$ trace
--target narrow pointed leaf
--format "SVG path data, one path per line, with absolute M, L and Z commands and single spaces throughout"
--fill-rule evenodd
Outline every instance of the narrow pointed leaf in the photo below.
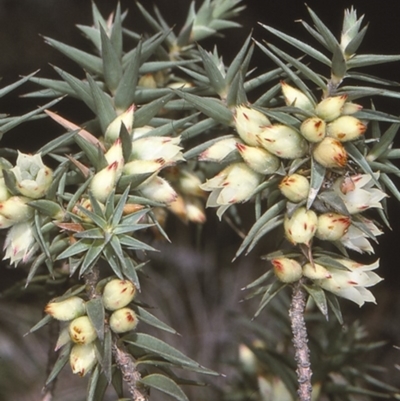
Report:
M 221 123 L 230 126 L 233 122 L 233 116 L 230 110 L 226 107 L 219 101 L 213 98 L 202 97 L 195 95 L 179 90 L 174 90 L 178 95 L 190 103 L 196 108 L 208 116 Z
M 204 50 L 199 44 L 198 49 L 204 65 L 207 75 L 214 90 L 220 95 L 224 94 L 225 88 L 225 81 L 218 67 L 215 63 L 213 58 L 211 57 L 209 53 Z
M 117 6 L 113 23 L 110 37 L 111 43 L 117 56 L 119 60 L 122 60 L 123 48 L 123 42 L 122 25 L 121 6 L 118 2 Z
M 136 88 L 139 74 L 140 60 L 142 41 L 139 41 L 137 46 L 125 68 L 116 90 L 114 102 L 117 109 L 124 110 L 128 109 L 129 106 L 134 103 Z
M 293 37 L 288 35 L 283 32 L 266 25 L 260 24 L 261 26 L 269 31 L 281 39 L 305 53 L 316 60 L 328 66 L 331 66 L 331 61 L 322 53 L 315 49 L 309 45 Z
M 51 322 L 53 318 L 49 315 L 45 315 L 42 319 L 31 328 L 30 329 L 25 335 L 30 334 L 38 330 L 46 325 L 50 322 Z
M 129 193 L 130 188 L 128 187 L 127 187 L 122 195 L 119 200 L 114 210 L 111 221 L 111 224 L 113 227 L 117 225 L 120 221 L 122 217 L 123 213 L 123 209 L 127 201 Z
M 77 98 L 81 99 L 95 114 L 96 110 L 95 105 L 91 91 L 88 83 L 80 80 L 57 67 L 54 67 L 55 71 L 67 82 L 74 91 Z
M 391 62 L 400 61 L 400 55 L 390 55 L 368 54 L 364 54 L 362 55 L 356 55 L 347 62 L 347 66 L 350 70 L 350 68 L 356 68 L 368 66 L 372 65 L 376 65 Z
M 265 212 L 256 222 L 252 227 L 249 232 L 246 236 L 236 253 L 234 260 L 242 253 L 251 242 L 262 227 L 270 220 L 276 216 L 283 211 L 286 205 L 286 200 L 281 200 L 274 205 Z
M 80 240 L 74 243 L 64 251 L 59 254 L 56 259 L 56 260 L 60 260 L 66 258 L 76 255 L 82 252 L 86 252 L 90 247 L 90 243 L 84 242 L 84 240 Z
M 317 286 L 313 285 L 309 285 L 303 284 L 303 287 L 312 298 L 317 306 L 318 308 L 328 321 L 328 306 L 324 290 L 321 288 Z
M 341 48 L 339 44 L 337 44 L 335 48 L 333 53 L 331 70 L 333 77 L 334 75 L 337 79 L 341 80 L 345 77 L 347 70 L 347 64 L 345 59 Z
M 384 184 L 385 186 L 400 203 L 400 192 L 397 187 L 394 183 L 388 176 L 387 174 L 383 173 L 381 173 L 380 178 Z
M 32 111 L 21 116 L 14 117 L 8 122 L 0 127 L 0 141 L 2 137 L 7 131 L 8 131 L 22 123 L 29 120 L 33 117 L 35 116 L 59 102 L 62 98 L 57 98 L 46 104 Z
M 140 320 L 152 326 L 160 329 L 170 333 L 177 334 L 176 330 L 175 330 L 163 322 L 145 309 L 139 306 L 136 307 L 138 314 Z
M 251 252 L 261 239 L 267 234 L 276 228 L 282 225 L 283 221 L 283 216 L 279 215 L 273 218 L 263 225 L 260 229 L 255 235 L 248 247 L 246 254 L 247 255 Z
M 187 397 L 177 384 L 171 379 L 163 375 L 159 374 L 150 374 L 140 380 L 140 383 L 155 389 L 170 396 L 179 401 L 190 401 Z
M 272 269 L 268 270 L 268 271 L 258 278 L 251 283 L 245 286 L 242 290 L 246 290 L 254 288 L 262 284 L 269 279 L 274 276 L 274 273 Z
M 102 342 L 104 338 L 104 329 L 105 313 L 101 297 L 100 297 L 89 300 L 86 304 L 86 311 L 89 318 L 92 324 L 96 331 L 98 337 Z
M 400 124 L 392 124 L 386 131 L 380 139 L 374 145 L 368 154 L 367 159 L 370 160 L 376 160 L 388 150 L 392 144 L 395 137 L 400 126 Z
M 354 117 L 361 119 L 365 119 L 371 121 L 378 121 L 396 123 L 400 123 L 400 118 L 394 115 L 389 114 L 381 111 L 364 109 L 354 114 Z
M 320 89 L 325 90 L 326 88 L 326 84 L 321 77 L 310 68 L 299 60 L 293 57 L 271 44 L 267 44 L 278 56 L 282 58 L 296 68 L 307 78 L 316 84 Z M 306 96 L 309 97 L 309 94 L 305 93 Z
M 342 326 L 344 323 L 341 311 L 340 305 L 336 296 L 333 294 L 329 292 L 325 292 L 326 297 L 329 305 L 330 307 L 334 313 L 338 321 Z
M 36 71 L 26 76 L 15 82 L 0 89 L 0 98 L 4 96 L 8 93 L 15 89 L 32 78 L 38 71 Z
M 108 243 L 103 250 L 103 255 L 105 259 L 119 279 L 123 280 L 123 276 L 121 270 L 121 266 L 119 262 L 119 258 L 118 258 L 110 244 L 111 243 Z
M 332 33 L 314 12 L 312 9 L 307 6 L 308 11 L 318 31 L 323 38 L 325 42 L 326 46 L 331 52 L 335 52 L 335 48 L 338 44 L 338 43 L 335 37 Z
M 80 268 L 79 274 L 80 278 L 84 274 L 88 272 L 95 264 L 99 258 L 107 242 L 103 239 L 100 240 L 95 240 L 93 241 L 85 254 L 83 261 Z
M 97 172 L 102 170 L 103 168 L 107 167 L 108 164 L 103 152 L 99 147 L 89 142 L 77 133 L 74 136 L 75 141 L 77 144 L 83 151 L 90 162 L 94 167 Z
M 195 369 L 196 371 L 200 371 L 206 374 L 218 375 L 213 371 L 203 367 L 198 363 L 166 343 L 150 335 L 142 333 L 133 333 L 122 337 L 122 341 L 129 343 L 137 347 L 156 354 L 171 362 L 188 369 Z
M 46 43 L 50 45 L 65 55 L 69 58 L 74 61 L 84 69 L 88 71 L 93 74 L 102 76 L 103 74 L 102 62 L 101 58 L 90 54 L 58 41 L 47 37 L 44 37 Z
M 321 165 L 317 162 L 312 159 L 311 168 L 311 172 L 310 187 L 309 194 L 307 200 L 307 208 L 310 209 L 314 201 L 317 196 L 322 185 L 324 181 L 326 172 L 326 168 Z
M 134 115 L 134 119 L 133 128 L 141 127 L 149 123 L 149 122 L 166 104 L 174 95 L 172 92 L 143 106 L 136 111 Z
M 104 134 L 108 126 L 117 116 L 113 106 L 112 101 L 109 95 L 102 91 L 91 76 L 88 73 L 86 76 L 89 83 L 90 88 L 96 110 L 96 114 L 99 120 L 103 132 Z
M 139 292 L 140 292 L 141 288 L 139 279 L 137 273 L 136 269 L 131 258 L 129 257 L 125 257 L 125 263 L 122 267 L 122 272 L 124 276 L 134 283 Z
M 111 41 L 102 27 L 100 27 L 101 41 L 103 68 L 104 79 L 107 86 L 113 93 L 117 88 L 122 76 L 122 67 L 121 60 L 119 56 L 115 50 Z
M 307 97 L 311 96 L 311 92 L 305 83 L 301 80 L 297 74 L 293 71 L 284 63 L 277 57 L 268 49 L 260 43 L 256 42 L 257 46 L 274 62 L 283 70 L 294 83 Z M 313 102 L 316 102 L 315 101 L 312 97 L 309 99 Z
M 69 355 L 72 347 L 72 342 L 70 342 L 63 347 L 60 352 L 56 362 L 53 367 L 46 381 L 46 386 L 54 380 L 58 375 L 69 359 Z
M 261 312 L 276 295 L 283 289 L 287 286 L 287 283 L 284 283 L 277 280 L 273 284 L 269 285 L 267 290 L 265 292 L 258 308 L 255 314 L 254 313 L 254 318 L 256 318 Z

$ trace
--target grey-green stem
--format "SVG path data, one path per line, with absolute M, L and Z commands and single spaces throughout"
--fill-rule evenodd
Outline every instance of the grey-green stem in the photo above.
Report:
M 294 284 L 291 303 L 289 311 L 289 316 L 291 321 L 291 325 L 293 337 L 293 342 L 295 350 L 295 358 L 297 366 L 298 390 L 299 401 L 311 401 L 312 386 L 311 381 L 312 372 L 310 364 L 310 353 L 308 345 L 308 339 L 304 316 L 306 301 L 306 295 L 302 287 L 302 280 L 301 280 Z

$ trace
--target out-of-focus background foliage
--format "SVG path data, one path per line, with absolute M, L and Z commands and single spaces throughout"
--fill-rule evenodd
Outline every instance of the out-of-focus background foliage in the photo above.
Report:
M 208 221 L 202 229 L 185 225 L 172 217 L 167 223 L 167 232 L 172 240 L 171 244 L 155 241 L 154 246 L 162 252 L 151 256 L 153 262 L 144 281 L 143 300 L 151 305 L 160 305 L 156 313 L 181 333 L 181 337 L 168 335 L 168 342 L 206 366 L 224 373 L 228 376 L 212 379 L 208 388 L 188 390 L 192 401 L 221 399 L 221 389 L 228 387 L 236 373 L 229 363 L 237 357 L 238 340 L 245 330 L 240 324 L 240 319 L 250 320 L 256 304 L 249 302 L 239 303 L 244 295 L 241 288 L 261 274 L 267 267 L 259 256 L 269 251 L 268 244 L 260 245 L 248 256 L 231 263 L 232 258 L 241 241 L 240 237 L 225 223 L 219 223 L 212 209 L 208 214 Z M 40 68 L 39 76 L 56 77 L 51 65 L 56 65 L 77 76 L 82 76 L 82 70 L 43 42 L 41 34 L 89 51 L 88 45 L 74 25 L 91 23 L 91 2 L 87 0 L 0 0 L 0 74 L 3 86 L 16 80 L 19 75 L 25 75 Z M 46 360 L 49 351 L 46 328 L 32 335 L 22 337 L 40 317 L 48 295 L 39 294 L 28 288 L 24 296 L 13 300 L 0 300 L 0 401 L 37 401 L 46 376 Z M 373 290 L 379 305 L 367 305 L 360 309 L 343 301 L 345 321 L 349 323 L 358 318 L 367 328 L 372 340 L 387 340 L 387 345 L 376 354 L 372 362 L 385 366 L 387 370 L 382 377 L 393 385 L 400 385 L 400 373 L 394 365 L 400 364 L 400 352 L 392 346 L 400 344 L 400 205 L 389 198 L 389 212 L 393 230 L 387 230 L 375 250 L 381 260 L 380 275 L 386 279 Z M 400 53 L 400 32 L 398 22 L 400 3 L 373 0 L 337 1 L 308 0 L 308 5 L 338 34 L 344 8 L 354 5 L 370 24 L 363 51 L 387 54 Z M 264 1 L 258 0 L 244 0 L 247 7 L 240 19 L 244 29 L 225 31 L 225 37 L 205 41 L 202 45 L 210 50 L 217 42 L 226 62 L 236 53 L 251 30 L 256 38 L 277 41 L 256 25 L 258 21 L 269 24 L 292 35 L 307 36 L 296 19 L 308 18 L 303 2 L 295 0 Z M 40 120 L 25 124 L 5 135 L 1 147 L 16 147 L 23 151 L 34 151 L 48 140 L 62 132 L 52 121 Z M 55 401 L 84 400 L 85 380 L 74 377 L 65 369 L 56 392 Z M 14 114 L 22 114 L 42 103 L 40 99 L 23 99 L 16 97 L 33 89 L 34 85 L 25 85 L 17 91 L 1 99 L 0 111 Z M 155 3 L 170 23 L 180 27 L 190 0 L 142 0 L 148 10 Z M 90 117 L 89 110 L 72 100 L 66 99 L 53 108 L 69 120 L 79 123 Z M 136 32 L 147 30 L 133 0 L 121 0 L 122 9 L 130 9 L 125 25 Z M 4 291 L 24 277 L 24 268 L 11 269 L 3 264 L 0 273 L 0 291 Z M 399 116 L 400 112 L 400 100 L 384 100 L 377 98 L 375 102 L 377 108 Z M 400 82 L 400 64 L 378 66 L 380 76 Z M 261 72 L 274 67 L 266 57 L 257 52 L 253 63 Z M 96 4 L 105 16 L 115 8 L 116 0 L 97 0 Z M 268 326 L 272 319 L 267 308 L 258 321 Z M 242 229 L 248 229 L 254 216 L 243 209 L 243 215 L 250 220 Z

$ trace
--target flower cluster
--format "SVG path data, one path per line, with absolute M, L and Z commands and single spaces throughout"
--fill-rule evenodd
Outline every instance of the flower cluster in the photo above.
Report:
M 45 308 L 45 312 L 52 317 L 57 320 L 64 323 L 61 330 L 56 346 L 56 350 L 67 345 L 72 345 L 69 354 L 70 365 L 73 373 L 82 376 L 86 375 L 97 363 L 95 341 L 105 328 L 96 328 L 92 319 L 87 313 L 87 303 L 80 296 L 71 296 L 60 300 L 51 301 Z M 109 312 L 105 316 L 105 320 L 112 331 L 119 334 L 128 332 L 134 330 L 138 323 L 138 318 L 135 312 L 128 306 L 135 297 L 137 290 L 133 283 L 127 280 L 112 279 L 104 286 L 101 299 L 103 307 Z
M 17 266 L 20 262 L 24 263 L 28 262 L 38 249 L 38 245 L 35 239 L 35 231 L 33 225 L 34 210 L 29 204 L 29 202 L 45 197 L 53 181 L 53 174 L 50 168 L 44 165 L 40 154 L 30 155 L 18 152 L 18 156 L 14 167 L 4 166 L 1 172 L 0 183 L 0 228 L 4 229 L 9 228 L 4 246 L 5 252 L 4 259 L 9 259 L 11 264 Z M 6 185 L 5 173 L 8 179 Z

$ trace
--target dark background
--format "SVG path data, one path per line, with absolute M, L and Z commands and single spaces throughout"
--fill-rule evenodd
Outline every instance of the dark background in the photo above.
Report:
M 205 366 L 215 356 L 228 334 L 226 310 L 245 310 L 237 303 L 241 297 L 240 288 L 258 275 L 265 267 L 257 258 L 263 249 L 257 249 L 255 253 L 232 264 L 230 261 L 241 240 L 226 226 L 218 223 L 212 210 L 204 232 L 217 236 L 224 243 L 221 248 L 206 238 L 200 251 L 194 247 L 196 231 L 176 222 L 172 226 L 173 243 L 181 245 L 174 247 L 164 245 L 162 261 L 154 261 L 153 281 L 159 288 L 167 310 L 163 312 L 171 325 L 187 335 L 183 344 L 188 354 L 196 359 L 196 354 Z M 0 74 L 3 78 L 1 86 L 14 82 L 18 77 L 40 69 L 38 76 L 57 77 L 50 65 L 55 65 L 77 76 L 82 76 L 82 70 L 44 43 L 41 34 L 89 51 L 90 46 L 74 25 L 79 24 L 91 25 L 91 2 L 87 0 L 0 0 Z M 394 385 L 400 385 L 400 375 L 393 365 L 400 362 L 400 351 L 393 350 L 392 345 L 400 345 L 400 299 L 399 294 L 400 268 L 399 264 L 400 206 L 396 201 L 389 199 L 389 214 L 393 230 L 386 229 L 376 253 L 381 259 L 380 275 L 386 280 L 373 289 L 378 305 L 366 305 L 361 309 L 343 302 L 348 314 L 347 321 L 358 318 L 367 325 L 371 338 L 388 340 L 388 345 L 376 361 L 388 367 L 387 379 Z M 304 2 L 295 0 L 246 0 L 247 8 L 238 19 L 245 28 L 225 31 L 225 38 L 203 41 L 202 46 L 212 49 L 215 42 L 220 45 L 219 50 L 228 63 L 251 30 L 256 39 L 271 41 L 279 46 L 283 43 L 257 25 L 258 20 L 304 40 L 307 36 L 301 25 L 294 20 L 303 19 L 310 21 Z M 307 3 L 333 31 L 339 35 L 344 8 L 354 5 L 371 25 L 359 53 L 400 54 L 399 10 L 400 1 L 329 1 L 311 0 Z M 62 132 L 53 123 L 41 121 L 24 125 L 6 134 L 1 146 L 13 146 L 25 151 L 34 151 L 49 139 Z M 37 88 L 32 85 L 26 85 L 0 100 L 0 111 L 16 115 L 24 113 L 45 102 L 41 99 L 21 99 L 16 96 Z M 155 3 L 171 25 L 182 26 L 189 0 L 142 0 L 148 9 Z M 62 115 L 78 123 L 90 118 L 90 114 L 82 105 L 70 100 L 65 100 L 54 108 Z M 137 32 L 147 30 L 133 1 L 122 0 L 122 10 L 129 8 L 129 12 L 125 26 Z M 365 71 L 400 82 L 400 63 L 374 67 Z M 399 116 L 400 100 L 375 99 L 376 107 Z M 274 66 L 260 51 L 256 51 L 253 65 L 264 71 Z M 105 17 L 115 8 L 116 1 L 99 0 L 95 2 Z M 167 282 L 171 273 L 175 277 L 172 285 Z M 11 277 L 15 272 L 3 269 L 2 276 L 7 272 Z M 189 302 L 190 297 L 194 298 L 193 305 L 180 305 Z M 184 326 L 188 319 L 192 321 L 189 328 Z M 248 308 L 249 318 L 254 309 Z M 163 304 L 155 299 L 153 304 Z M 36 380 L 44 380 L 40 375 Z

